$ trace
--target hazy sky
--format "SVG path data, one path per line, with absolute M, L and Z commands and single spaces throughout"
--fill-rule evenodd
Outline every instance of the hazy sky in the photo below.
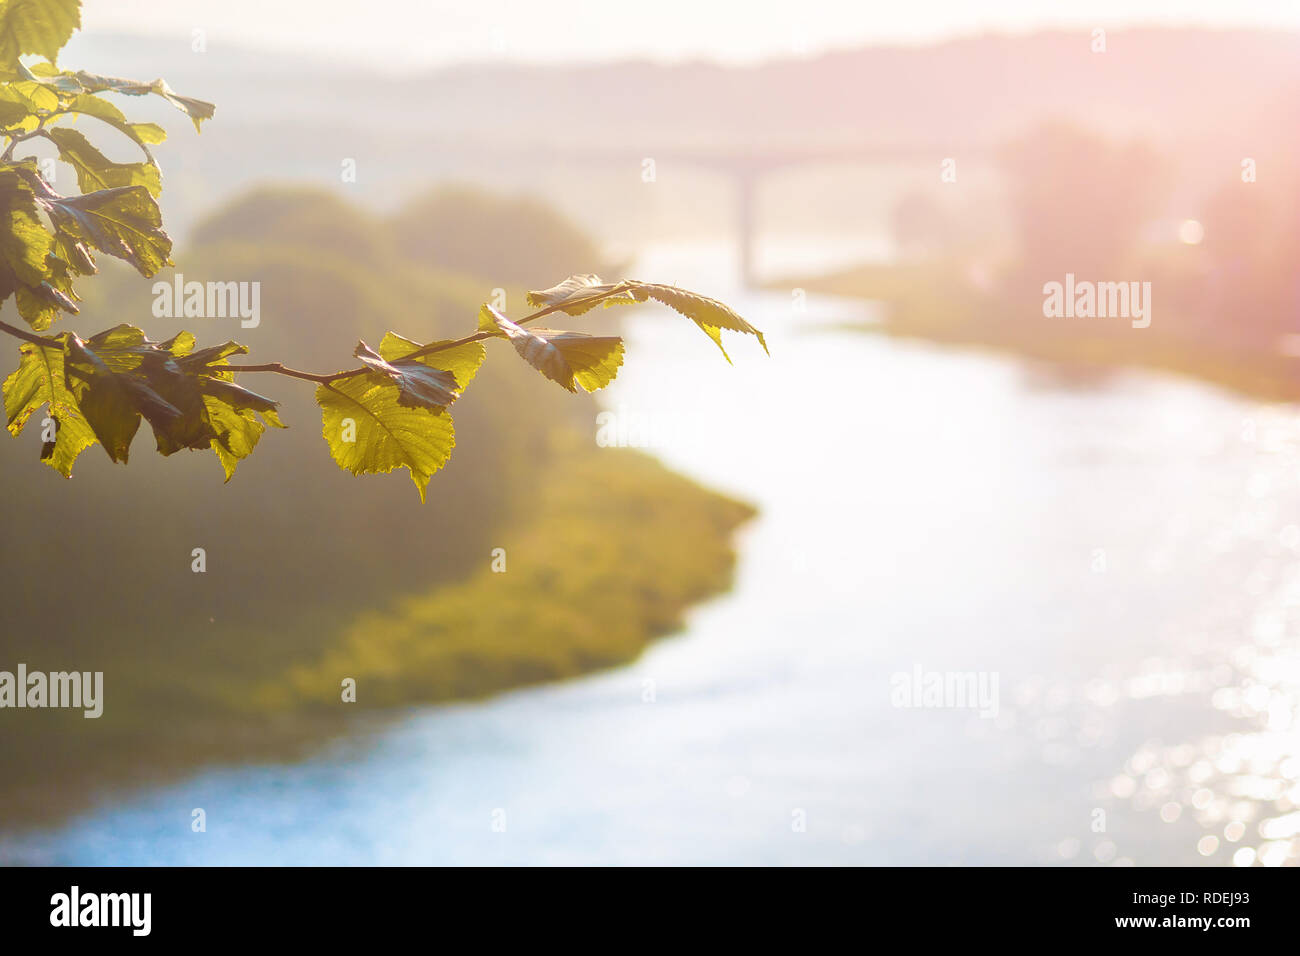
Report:
M 1090 28 L 1152 23 L 1300 27 L 1300 0 L 485 0 L 483 0 L 85 0 L 84 25 L 90 31 L 163 33 L 188 38 L 195 28 L 204 29 L 209 49 L 217 44 L 268 47 L 333 58 L 385 59 L 395 67 L 422 66 L 457 59 L 587 60 L 638 57 L 669 60 L 701 57 L 735 63 L 877 42 L 919 42 L 984 31 L 1012 32 L 1055 26 Z

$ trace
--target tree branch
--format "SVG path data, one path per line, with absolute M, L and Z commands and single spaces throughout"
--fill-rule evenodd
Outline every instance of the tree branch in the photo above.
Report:
M 332 373 L 312 373 L 290 368 L 278 362 L 253 365 L 226 365 L 221 367 L 221 371 L 242 372 L 267 372 L 328 385 L 333 382 L 363 374 L 371 370 L 365 366 Z M 522 325 L 573 306 L 583 304 L 595 304 L 622 291 L 617 289 L 611 289 L 583 298 L 574 299 L 536 311 L 518 320 L 517 324 Z M 406 358 L 417 358 L 495 337 L 493 332 L 479 331 L 455 340 L 434 342 L 424 346 L 409 354 Z M 0 321 L 0 330 L 18 338 L 45 347 L 57 346 L 62 348 L 62 343 Z M 42 132 L 36 130 L 30 135 L 34 136 Z
M 16 135 L 13 131 L 5 130 L 4 134 L 10 140 L 5 150 L 0 156 L 0 161 L 8 161 L 12 160 L 14 148 L 20 143 L 38 136 L 50 138 L 44 127 L 48 117 L 40 114 L 37 126 L 30 132 Z
M 371 370 L 365 366 L 329 374 L 315 374 L 288 369 L 280 363 L 269 363 L 264 365 L 242 366 L 230 365 L 225 367 L 233 371 L 272 372 L 325 384 L 366 373 Z M 595 304 L 622 292 L 618 289 L 610 289 L 584 298 L 574 299 L 536 311 L 518 320 L 517 324 L 522 325 L 577 304 Z M 495 337 L 495 333 L 480 331 L 455 340 L 430 343 L 409 354 L 404 358 L 417 358 Z
M 46 347 L 54 345 L 62 347 L 61 343 L 55 342 L 50 339 L 9 324 L 0 320 L 0 330 L 16 337 L 32 343 Z

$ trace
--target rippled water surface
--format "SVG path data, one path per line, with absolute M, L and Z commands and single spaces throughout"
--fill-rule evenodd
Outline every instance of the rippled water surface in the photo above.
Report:
M 607 402 L 624 437 L 647 438 L 674 468 L 759 504 L 763 514 L 742 536 L 736 590 L 696 611 L 685 632 L 659 642 L 632 667 L 480 703 L 415 711 L 381 729 L 331 745 L 303 764 L 211 770 L 44 831 L 10 839 L 7 853 L 29 860 L 92 863 L 855 863 L 1284 864 L 1300 855 L 1300 661 L 1296 640 L 1300 594 L 1300 417 L 1188 382 L 1134 373 L 1083 386 L 1011 360 L 829 329 L 828 322 L 865 317 L 861 307 L 784 292 L 745 294 L 717 282 L 734 268 L 722 247 L 676 245 L 647 253 L 636 273 L 695 286 L 733 302 L 769 333 L 770 361 L 751 342 L 730 337 L 731 368 L 695 327 L 662 310 L 642 310 L 630 321 L 628 361 Z M 897 707 L 918 673 L 983 679 L 986 707 Z M 192 808 L 206 809 L 207 833 L 190 832 Z

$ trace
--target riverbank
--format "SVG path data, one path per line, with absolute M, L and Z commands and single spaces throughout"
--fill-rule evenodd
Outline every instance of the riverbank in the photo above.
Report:
M 342 620 L 322 610 L 306 612 L 260 635 L 226 632 L 177 642 L 169 658 L 106 671 L 104 716 L 94 721 L 66 711 L 7 711 L 6 748 L 0 763 L 0 792 L 6 827 L 48 822 L 139 786 L 163 782 L 206 764 L 298 759 L 335 735 L 363 732 L 408 707 L 484 696 L 518 687 L 567 678 L 633 661 L 651 641 L 679 628 L 690 605 L 729 587 L 735 559 L 731 536 L 755 511 L 749 506 L 702 488 L 636 451 L 595 448 L 569 433 L 532 493 L 495 532 L 493 547 L 463 560 L 473 573 L 424 593 L 413 593 Z M 355 702 L 344 701 L 344 679 L 355 682 Z
M 1078 381 L 1094 380 L 1121 368 L 1139 368 L 1167 372 L 1220 386 L 1249 397 L 1267 401 L 1300 401 L 1300 361 L 1276 350 L 1276 343 L 1248 343 L 1209 333 L 1201 324 L 1191 325 L 1166 312 L 1147 328 L 1133 328 L 1127 319 L 1047 319 L 1042 314 L 1039 300 L 1027 307 L 1022 300 L 1012 303 L 972 278 L 961 264 L 945 260 L 894 264 L 871 263 L 817 275 L 789 277 L 764 283 L 770 289 L 800 288 L 810 292 L 881 302 L 885 307 L 880 321 L 849 326 L 856 330 L 959 347 L 1021 356 L 1054 366 L 1062 379 Z

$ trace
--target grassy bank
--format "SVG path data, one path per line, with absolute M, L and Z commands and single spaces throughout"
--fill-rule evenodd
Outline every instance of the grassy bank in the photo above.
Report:
M 863 265 L 819 276 L 791 278 L 768 284 L 773 288 L 803 288 L 809 291 L 878 301 L 885 306 L 881 323 L 853 327 L 874 333 L 1021 356 L 1060 366 L 1065 374 L 1085 378 L 1119 368 L 1143 368 L 1169 372 L 1220 386 L 1254 398 L 1270 401 L 1300 401 L 1300 363 L 1276 351 L 1272 344 L 1237 341 L 1207 332 L 1203 324 L 1193 324 L 1167 312 L 1148 328 L 1135 330 L 1126 319 L 1046 318 L 1041 313 L 1041 296 L 1024 295 L 1017 299 L 983 290 L 967 279 L 964 267 L 958 262 L 929 261 L 913 263 Z
M 569 458 L 530 499 L 518 524 L 500 535 L 497 570 L 485 553 L 476 563 L 480 569 L 460 585 L 403 600 L 387 611 L 361 616 L 320 659 L 260 688 L 259 705 L 275 709 L 307 705 L 338 709 L 342 678 L 356 679 L 359 706 L 375 707 L 477 696 L 513 687 L 565 678 L 634 660 L 651 638 L 678 629 L 688 606 L 729 586 L 732 565 L 731 534 L 753 511 L 735 501 L 706 492 L 638 453 L 604 450 Z
M 728 588 L 734 563 L 732 533 L 753 514 L 752 508 L 699 487 L 639 453 L 581 445 L 570 438 L 529 498 L 516 507 L 481 554 L 461 556 L 471 572 L 462 580 L 392 600 L 380 608 L 340 620 L 327 605 L 255 634 L 214 629 L 209 635 L 177 641 L 167 659 L 112 664 L 105 669 L 105 716 L 93 721 L 65 711 L 7 711 L 6 748 L 0 760 L 0 797 L 6 805 L 4 825 L 48 821 L 126 786 L 161 780 L 210 761 L 294 758 L 330 736 L 370 727 L 394 708 L 477 697 L 525 685 L 566 678 L 631 661 L 655 638 L 679 628 L 690 604 Z M 341 701 L 342 679 L 356 680 L 356 704 Z M 505 572 L 493 570 L 493 548 L 504 548 Z

